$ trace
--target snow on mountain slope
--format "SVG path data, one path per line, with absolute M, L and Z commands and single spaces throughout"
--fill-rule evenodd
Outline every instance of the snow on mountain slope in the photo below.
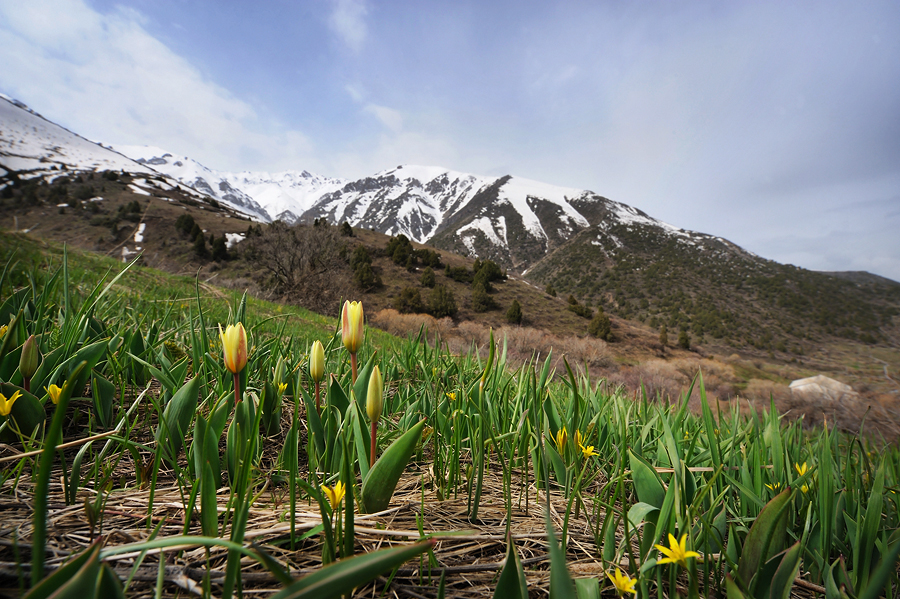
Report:
M 258 220 L 269 222 L 273 220 L 267 211 L 254 198 L 230 183 L 226 174 L 215 171 L 188 157 L 176 156 L 162 149 L 150 146 L 137 146 L 119 145 L 114 148 L 139 163 L 150 167 L 222 202 Z
M 283 220 L 289 223 L 321 217 L 335 224 L 347 221 L 354 226 L 374 229 L 389 235 L 403 234 L 415 241 L 496 261 L 509 269 L 524 271 L 586 230 L 596 228 L 596 234 L 615 246 L 617 226 L 652 227 L 684 244 L 708 249 L 726 242 L 710 236 L 682 230 L 655 219 L 630 206 L 614 202 L 589 191 L 551 185 L 515 176 L 492 177 L 469 174 L 432 166 L 401 165 L 355 181 L 318 176 L 305 171 L 231 173 L 213 170 L 190 158 L 148 146 L 117 146 L 115 150 L 98 145 L 46 120 L 20 103 L 0 94 L 0 176 L 16 170 L 20 177 L 54 175 L 64 166 L 72 170 L 118 170 L 169 177 L 169 184 L 186 186 L 261 221 Z
M 18 172 L 20 178 L 31 178 L 54 173 L 63 167 L 70 170 L 111 170 L 145 174 L 155 174 L 152 170 L 114 151 L 97 144 L 45 119 L 21 103 L 0 93 L 0 165 L 6 171 Z
M 374 229 L 389 235 L 403 234 L 413 240 L 422 243 L 429 239 L 446 219 L 468 203 L 483 187 L 495 179 L 456 172 L 441 168 L 405 165 L 380 172 L 371 177 L 346 183 L 338 189 L 324 195 L 308 212 L 305 217 L 325 218 L 334 223 L 347 221 L 354 226 Z

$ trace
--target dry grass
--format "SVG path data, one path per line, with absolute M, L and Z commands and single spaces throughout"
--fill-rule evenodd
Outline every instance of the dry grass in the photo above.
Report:
M 586 364 L 591 368 L 609 366 L 613 361 L 607 342 L 589 337 L 564 336 L 556 335 L 540 329 L 521 326 L 502 326 L 494 330 L 495 339 L 499 342 L 505 339 L 507 344 L 507 357 L 512 364 L 520 364 L 537 355 L 547 355 L 551 350 L 557 355 L 566 355 L 571 363 Z M 393 309 L 383 309 L 371 316 L 369 321 L 375 326 L 399 336 L 414 334 L 424 325 L 433 336 L 436 332 L 453 353 L 466 353 L 471 347 L 482 348 L 488 345 L 492 327 L 476 322 L 464 320 L 455 325 L 450 318 L 438 319 L 425 315 L 401 314 Z

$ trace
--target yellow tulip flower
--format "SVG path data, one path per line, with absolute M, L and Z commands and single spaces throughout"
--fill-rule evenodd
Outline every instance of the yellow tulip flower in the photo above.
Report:
M 364 333 L 364 315 L 362 302 L 353 302 L 345 301 L 342 311 L 342 339 L 346 349 L 351 354 L 356 354 L 361 344 Z
M 366 410 L 371 422 L 377 422 L 381 415 L 383 408 L 383 378 L 377 365 L 374 365 L 369 381 L 366 402 Z
M 635 587 L 637 580 L 630 577 L 620 569 L 616 568 L 613 574 L 607 572 L 608 577 L 614 586 L 619 597 L 623 597 L 626 593 L 637 594 Z
M 326 494 L 331 504 L 333 510 L 337 508 L 345 494 L 345 488 L 342 481 L 338 481 L 332 489 L 324 485 L 321 486 L 322 491 Z
M 658 560 L 656 563 L 660 565 L 668 563 L 678 564 L 687 569 L 687 559 L 693 557 L 700 557 L 700 554 L 694 551 L 688 551 L 686 548 L 687 534 L 682 535 L 680 542 L 670 532 L 668 536 L 670 548 L 657 544 L 655 546 L 665 557 Z
M 557 433 L 555 438 L 555 442 L 560 453 L 564 452 L 564 449 L 567 442 L 567 431 L 565 427 L 562 427 Z
M 44 387 L 47 391 L 50 398 L 54 405 L 58 404 L 62 388 L 52 383 L 49 388 Z
M 220 338 L 222 343 L 225 363 L 227 369 L 235 375 L 240 373 L 246 365 L 248 360 L 247 339 L 245 330 L 241 322 L 236 325 L 228 325 L 223 333 L 219 324 Z
M 0 415 L 4 416 L 8 416 L 11 412 L 13 405 L 16 401 L 21 395 L 20 391 L 16 390 L 11 397 L 7 400 L 6 396 L 0 393 Z
M 309 357 L 309 368 L 310 376 L 314 382 L 318 383 L 324 378 L 324 367 L 325 361 L 324 352 L 324 348 L 322 344 L 319 340 L 315 340 L 312 345 Z

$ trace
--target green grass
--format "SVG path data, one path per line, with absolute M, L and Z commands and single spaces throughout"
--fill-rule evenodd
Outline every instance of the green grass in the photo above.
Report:
M 243 588 L 247 557 L 286 589 L 281 596 L 339 595 L 361 585 L 366 596 L 383 591 L 383 583 L 366 584 L 420 553 L 419 586 L 425 561 L 437 572 L 448 556 L 460 559 L 456 536 L 496 518 L 514 532 L 529 516 L 529 501 L 547 510 L 546 526 L 528 547 L 547 556 L 553 597 L 577 597 L 566 561 L 592 565 L 596 574 L 576 581 L 581 592 L 615 594 L 605 574 L 621 569 L 642 596 L 787 597 L 797 575 L 833 591 L 843 584 L 861 598 L 898 595 L 900 450 L 860 437 L 783 422 L 775 409 L 743 416 L 737 406 L 712 411 L 698 376 L 702 414 L 691 414 L 686 395 L 663 404 L 594 381 L 565 362 L 561 373 L 551 371 L 555 356 L 512 367 L 503 340 L 489 343 L 489 356 L 453 355 L 415 339 L 399 340 L 370 329 L 360 351 L 356 381 L 332 319 L 208 286 L 193 280 L 135 266 L 123 273 L 121 263 L 5 235 L 0 250 L 11 266 L 0 279 L 0 314 L 12 317 L 0 345 L 0 393 L 20 396 L 0 423 L 4 442 L 40 455 L 17 457 L 0 474 L 0 496 L 12 501 L 35 500 L 30 526 L 20 526 L 15 538 L 27 543 L 35 596 L 106 584 L 104 597 L 124 594 L 100 559 L 186 545 L 221 551 L 203 565 L 222 577 L 204 581 L 203 595 L 230 598 Z M 45 550 L 55 543 L 48 521 L 82 507 L 90 526 L 83 539 L 103 530 L 106 501 L 134 493 L 136 487 L 148 490 L 139 508 L 150 517 L 177 497 L 191 517 L 174 528 L 142 520 L 139 533 L 92 546 L 48 578 L 42 577 Z M 399 483 L 412 489 L 420 543 L 405 550 L 361 550 L 358 515 L 390 507 Z M 225 369 L 223 352 L 240 355 L 240 343 L 223 349 L 216 334 L 218 323 L 246 325 L 251 341 L 236 374 Z M 245 537 L 251 515 L 270 505 L 271 518 L 284 526 L 281 534 L 252 545 Z M 501 597 L 528 590 L 542 573 L 528 568 L 495 579 Z M 306 354 L 311 339 L 323 341 L 325 370 L 320 409 Z M 323 566 L 297 582 L 271 554 L 306 547 L 298 561 L 282 552 L 290 568 Z M 28 336 L 34 335 L 44 361 L 35 371 L 18 358 Z M 672 552 L 670 534 L 699 555 L 665 563 L 659 545 Z M 58 443 L 109 432 L 106 440 L 61 451 Z M 56 407 L 45 388 L 62 387 Z M 463 523 L 448 529 L 446 514 L 453 512 Z M 376 366 L 384 376 L 384 389 L 372 383 Z M 374 523 L 391 527 L 395 513 Z M 425 540 L 440 535 L 442 551 Z M 170 493 L 162 506 L 156 494 Z

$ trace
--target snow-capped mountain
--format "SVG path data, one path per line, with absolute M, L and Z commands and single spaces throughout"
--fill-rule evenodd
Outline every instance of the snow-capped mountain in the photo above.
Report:
M 17 172 L 21 178 L 33 178 L 55 173 L 61 169 L 74 170 L 111 170 L 132 172 L 138 174 L 155 174 L 152 170 L 110 149 L 88 140 L 46 119 L 23 104 L 0 93 L 0 176 L 10 172 Z
M 213 170 L 192 159 L 149 146 L 100 146 L 44 119 L 26 107 L 3 96 L 0 107 L 0 178 L 12 171 L 19 177 L 39 176 L 63 168 L 71 170 L 114 170 L 168 177 L 169 181 L 210 197 L 259 221 L 283 220 L 289 223 L 321 217 L 336 224 L 345 222 L 391 235 L 403 234 L 415 241 L 464 254 L 492 259 L 513 272 L 526 272 L 531 266 L 588 230 L 605 245 L 617 246 L 615 232 L 620 225 L 652 228 L 667 237 L 697 247 L 733 248 L 725 253 L 734 254 L 733 245 L 712 236 L 684 231 L 658 221 L 636 209 L 585 190 L 555 186 L 510 175 L 495 177 L 474 175 L 436 167 L 403 165 L 354 181 L 318 176 L 305 171 L 231 173 Z
M 114 147 L 140 164 L 147 165 L 215 198 L 260 220 L 267 222 L 279 219 L 292 224 L 323 195 L 343 185 L 346 181 L 314 175 L 306 171 L 289 171 L 277 173 L 251 172 L 233 173 L 213 170 L 186 156 L 178 156 L 161 149 L 149 146 L 123 146 Z

